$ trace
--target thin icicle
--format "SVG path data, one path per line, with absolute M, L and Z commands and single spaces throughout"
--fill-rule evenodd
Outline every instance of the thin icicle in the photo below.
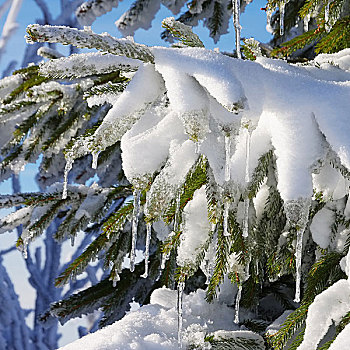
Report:
M 181 190 L 179 190 L 177 194 L 176 201 L 175 212 L 174 221 L 173 232 L 175 232 L 179 231 L 180 227 L 180 215 L 181 197 Z
M 185 284 L 185 282 L 179 282 L 178 285 L 177 289 L 178 293 L 177 307 L 178 319 L 178 345 L 179 349 L 183 349 L 182 342 L 183 322 L 183 296 Z
M 93 152 L 92 153 L 92 169 L 97 169 L 98 157 L 100 152 L 96 151 L 95 151 Z
M 200 154 L 201 144 L 199 141 L 196 141 L 195 144 L 195 152 L 196 154 Z
M 225 200 L 224 205 L 224 211 L 223 222 L 224 236 L 230 236 L 228 224 L 229 211 L 230 203 L 228 200 Z
M 147 223 L 146 226 L 146 241 L 144 257 L 145 257 L 145 270 L 144 274 L 140 277 L 146 278 L 148 277 L 148 273 L 149 257 L 149 249 L 151 237 L 151 233 L 152 225 L 151 223 Z
M 309 14 L 305 16 L 303 20 L 304 33 L 305 31 L 306 33 L 309 29 L 309 23 L 311 18 L 310 14 Z
M 330 6 L 330 2 L 327 2 L 326 6 L 325 7 L 325 28 L 326 32 L 329 32 L 331 30 L 332 26 L 330 24 L 329 14 Z
M 73 247 L 75 242 L 75 236 L 73 235 L 72 234 L 70 238 L 71 244 L 72 248 Z
M 132 242 L 130 256 L 130 271 L 133 272 L 135 268 L 136 249 L 137 233 L 138 224 L 140 209 L 140 201 L 141 191 L 136 189 L 133 193 L 134 201 L 134 205 L 132 221 Z
M 246 129 L 246 154 L 245 175 L 245 179 L 246 185 L 247 187 L 250 181 L 250 152 L 251 138 L 251 134 L 249 130 L 249 125 Z M 243 232 L 243 237 L 248 237 L 249 231 L 249 210 L 250 200 L 247 196 L 244 201 L 244 211 Z
M 296 286 L 295 297 L 294 301 L 298 303 L 300 302 L 300 293 L 301 277 L 301 273 L 302 253 L 302 246 L 303 238 L 304 228 L 297 230 L 297 235 L 296 250 L 295 254 L 296 260 Z
M 241 28 L 242 28 L 240 24 L 240 0 L 232 0 L 233 10 L 233 21 L 235 30 L 236 38 L 236 47 L 237 57 L 240 58 L 241 58 L 240 40 L 241 40 Z
M 226 134 L 225 137 L 225 157 L 226 155 L 225 162 L 225 181 L 230 181 L 230 177 L 231 167 L 230 168 L 231 161 L 230 163 L 231 157 L 231 140 L 230 135 Z
M 287 219 L 288 225 L 297 229 L 297 239 L 295 252 L 296 262 L 296 283 L 295 302 L 300 302 L 300 298 L 301 290 L 300 292 L 301 280 L 302 252 L 303 235 L 308 221 L 309 210 L 311 203 L 311 199 L 299 199 L 301 200 L 290 201 L 285 203 L 284 207 Z
M 73 164 L 73 160 L 69 158 L 66 161 L 66 163 L 64 171 L 64 179 L 63 188 L 62 199 L 66 199 L 67 197 L 68 178 L 69 171 L 72 169 Z
M 282 0 L 280 3 L 279 7 L 280 17 L 280 35 L 283 36 L 284 34 L 285 25 L 284 22 L 285 12 L 285 8 L 286 2 Z
M 242 291 L 242 286 L 240 285 L 237 292 L 235 303 L 235 315 L 234 322 L 235 324 L 239 324 L 239 315 L 240 303 Z

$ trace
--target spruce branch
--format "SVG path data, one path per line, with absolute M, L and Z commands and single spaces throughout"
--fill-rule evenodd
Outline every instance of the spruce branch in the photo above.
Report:
M 203 43 L 195 33 L 193 33 L 192 28 L 180 22 L 175 20 L 174 17 L 167 17 L 169 18 L 165 18 L 162 22 L 162 27 L 166 29 L 173 36 L 179 40 L 180 40 L 183 45 L 193 47 L 204 47 Z
M 139 60 L 152 63 L 154 59 L 153 55 L 148 47 L 140 44 L 137 44 L 127 39 L 118 39 L 113 37 L 106 33 L 102 34 L 96 34 L 91 31 L 80 30 L 63 26 L 55 26 L 32 24 L 27 27 L 28 36 L 26 37 L 28 43 L 41 42 L 60 43 L 64 45 L 72 45 L 81 48 L 91 48 L 116 55 L 120 55 Z

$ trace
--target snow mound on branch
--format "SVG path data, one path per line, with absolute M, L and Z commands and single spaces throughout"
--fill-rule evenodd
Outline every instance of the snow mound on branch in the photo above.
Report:
M 162 288 L 154 291 L 151 297 L 151 304 L 143 306 L 134 312 L 128 313 L 120 320 L 113 324 L 63 347 L 59 350 L 114 350 L 118 349 L 153 350 L 173 350 L 178 349 L 177 336 L 177 317 L 176 304 L 177 292 L 166 288 Z M 231 308 L 216 301 L 209 305 L 205 300 L 205 291 L 199 290 L 189 295 L 185 295 L 183 301 L 184 318 L 183 322 L 184 330 L 184 345 L 192 341 L 193 332 L 196 328 L 196 341 L 201 335 L 204 343 L 204 336 L 206 332 L 212 332 L 218 330 L 237 330 L 238 326 L 233 323 L 234 313 Z M 188 335 L 192 333 L 191 337 Z M 237 333 L 243 333 L 239 331 Z

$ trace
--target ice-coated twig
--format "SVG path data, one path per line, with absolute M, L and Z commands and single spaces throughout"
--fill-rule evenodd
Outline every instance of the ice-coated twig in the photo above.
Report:
M 88 31 L 80 30 L 63 26 L 56 26 L 33 24 L 27 27 L 27 31 L 28 35 L 26 37 L 28 43 L 42 42 L 59 43 L 66 45 L 72 45 L 81 48 L 91 48 L 117 55 L 120 55 L 136 59 L 139 59 L 145 62 L 154 62 L 154 57 L 150 50 L 147 46 L 135 43 L 133 41 L 126 39 L 118 39 L 113 37 L 106 33 L 98 34 Z
M 203 43 L 200 39 L 197 34 L 193 33 L 192 28 L 189 26 L 182 23 L 178 21 L 176 21 L 174 17 L 167 17 L 169 18 L 165 18 L 162 22 L 162 26 L 166 29 L 169 30 L 172 35 L 176 37 L 185 45 L 193 47 L 204 47 Z
M 178 324 L 178 345 L 179 349 L 182 349 L 183 347 L 182 341 L 183 331 L 183 294 L 184 292 L 185 282 L 181 281 L 178 284 L 177 288 L 178 294 L 177 304 Z
M 74 54 L 68 57 L 64 57 L 46 62 L 40 63 L 40 73 L 45 76 L 55 78 L 75 78 L 108 73 L 120 70 L 125 71 L 136 71 L 143 62 L 139 60 L 99 52 L 97 53 L 92 53 Z
M 136 249 L 137 233 L 138 225 L 140 210 L 140 203 L 141 191 L 139 190 L 135 190 L 133 194 L 134 198 L 134 206 L 132 220 L 132 239 L 131 243 L 130 262 L 130 271 L 133 272 L 135 268 Z
M 83 2 L 76 10 L 75 13 L 79 23 L 83 26 L 90 26 L 96 19 L 96 18 L 101 16 L 110 11 L 114 8 L 118 6 L 120 0 L 91 0 Z
M 240 58 L 241 58 L 241 51 L 240 46 L 241 34 L 240 15 L 240 0 L 232 0 L 233 8 L 233 21 L 235 30 L 236 44 L 236 49 L 237 57 Z
M 146 226 L 146 240 L 144 257 L 145 259 L 145 271 L 143 275 L 140 277 L 146 278 L 148 277 L 148 273 L 149 257 L 149 251 L 151 236 L 152 225 L 151 223 L 147 223 Z

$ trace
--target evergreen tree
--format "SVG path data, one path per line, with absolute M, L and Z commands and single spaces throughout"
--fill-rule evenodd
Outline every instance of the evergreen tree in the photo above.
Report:
M 56 278 L 56 285 L 61 286 L 88 270 L 95 259 L 102 261 L 107 275 L 89 288 L 53 304 L 41 318 L 44 323 L 55 317 L 62 322 L 100 309 L 104 313 L 99 325 L 104 326 L 123 318 L 133 299 L 142 304 L 161 305 L 165 310 L 172 309 L 174 294 L 171 290 L 177 288 L 178 341 L 189 348 L 308 349 L 340 349 L 349 332 L 350 291 L 349 282 L 349 193 L 350 145 L 348 139 L 348 128 L 350 57 L 349 48 L 334 54 L 322 55 L 303 66 L 263 57 L 258 42 L 246 40 L 243 55 L 256 61 L 237 59 L 205 49 L 202 41 L 184 24 L 168 17 L 163 23 L 166 30 L 181 41 L 172 48 L 147 47 L 127 39 L 118 39 L 106 34 L 94 34 L 89 27 L 82 30 L 59 26 L 30 25 L 27 30 L 29 42 L 61 43 L 102 51 L 61 57 L 50 50 L 51 60 L 18 71 L 1 81 L 1 120 L 16 131 L 1 138 L 4 158 L 1 164 L 2 177 L 6 178 L 43 153 L 39 181 L 47 187 L 44 193 L 1 196 L 1 207 L 24 205 L 21 209 L 1 221 L 4 232 L 22 223 L 24 230 L 18 241 L 18 248 L 26 255 L 28 244 L 47 229 L 56 217 L 56 240 L 73 239 L 80 230 L 93 237 L 92 243 Z M 117 2 L 94 0 L 77 9 L 85 16 L 103 14 Z M 210 309 L 212 323 L 204 324 L 191 318 L 197 311 L 185 311 L 195 300 L 200 307 L 198 314 L 203 318 L 205 308 Z M 236 4 L 235 15 L 237 54 L 239 57 L 239 12 Z M 137 1 L 133 6 L 135 19 L 140 8 L 151 6 L 151 2 Z M 231 322 L 218 322 L 216 310 L 231 316 Z M 144 250 L 144 265 L 136 262 L 136 248 Z M 83 184 L 96 174 L 99 180 L 89 188 Z M 344 47 L 336 44 L 325 51 L 334 52 Z M 129 254 L 130 268 L 125 268 L 124 258 Z M 119 166 L 120 149 L 122 153 L 123 171 Z M 204 2 L 191 1 L 191 5 L 204 6 Z M 166 1 L 175 9 L 178 2 Z M 150 327 L 158 321 L 149 319 Z M 169 349 L 175 347 L 169 338 Z

